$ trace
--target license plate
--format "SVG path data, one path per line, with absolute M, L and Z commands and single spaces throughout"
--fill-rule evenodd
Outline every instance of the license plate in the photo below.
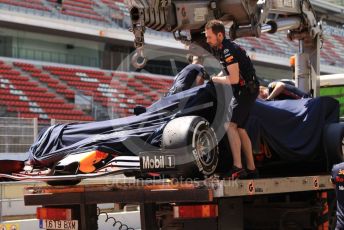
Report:
M 78 221 L 76 220 L 50 220 L 43 219 L 39 220 L 39 227 L 42 229 L 46 229 L 63 230 L 78 230 Z
M 141 171 L 150 172 L 157 172 L 167 170 L 172 170 L 176 167 L 175 162 L 175 155 L 166 153 L 156 152 L 143 152 L 141 153 L 140 154 L 140 167 Z

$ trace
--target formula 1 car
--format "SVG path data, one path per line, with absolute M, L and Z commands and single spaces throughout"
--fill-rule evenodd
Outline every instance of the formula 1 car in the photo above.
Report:
M 29 150 L 29 158 L 26 162 L 10 161 L 0 161 L 0 177 L 15 180 L 30 180 L 45 181 L 51 184 L 76 184 L 82 179 L 123 173 L 128 176 L 145 177 L 150 176 L 167 177 L 202 178 L 211 176 L 215 173 L 224 173 L 231 168 L 232 161 L 226 133 L 223 125 L 231 117 L 227 115 L 232 111 L 228 107 L 232 95 L 231 87 L 209 83 L 173 95 L 164 97 L 147 108 L 137 107 L 133 116 L 111 120 L 86 123 L 57 124 L 42 131 Z M 332 165 L 343 160 L 342 144 L 344 127 L 339 121 L 339 104 L 335 99 L 328 97 L 310 99 L 275 101 L 264 101 L 257 99 L 247 124 L 247 129 L 254 147 L 256 161 L 262 176 L 291 175 L 296 172 L 312 172 L 312 168 L 319 172 L 327 172 Z M 286 166 L 283 170 L 282 165 Z

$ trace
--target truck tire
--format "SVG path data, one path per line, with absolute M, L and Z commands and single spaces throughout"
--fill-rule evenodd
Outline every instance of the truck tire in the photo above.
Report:
M 218 143 L 215 132 L 210 126 L 207 120 L 198 116 L 187 116 L 174 119 L 169 122 L 164 129 L 162 136 L 162 146 L 164 151 L 175 153 L 176 157 L 176 165 L 177 171 L 181 173 L 180 176 L 191 176 L 195 177 L 199 176 L 203 177 L 212 175 L 215 171 L 218 164 L 219 150 L 217 144 Z
M 324 140 L 324 148 L 326 155 L 328 159 L 329 167 L 332 168 L 332 164 L 336 164 L 344 161 L 344 142 L 343 137 L 344 139 L 344 123 L 333 123 L 335 124 L 330 124 L 325 127 L 324 130 L 323 136 Z

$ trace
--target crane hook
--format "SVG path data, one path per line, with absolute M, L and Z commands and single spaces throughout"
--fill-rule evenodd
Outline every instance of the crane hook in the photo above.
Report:
M 140 69 L 144 68 L 144 67 L 146 64 L 148 60 L 147 58 L 144 54 L 143 47 L 138 47 L 136 50 L 135 54 L 132 56 L 131 63 L 135 68 Z

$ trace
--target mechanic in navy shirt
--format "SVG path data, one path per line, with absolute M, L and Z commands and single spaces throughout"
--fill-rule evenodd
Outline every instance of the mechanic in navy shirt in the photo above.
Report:
M 337 217 L 336 230 L 344 230 L 344 162 L 342 162 L 342 163 L 334 165 L 332 169 L 332 173 L 331 180 L 335 185 L 337 201 L 337 208 L 336 215 Z
M 306 93 L 294 86 L 290 84 L 279 81 L 274 81 L 269 84 L 268 87 L 260 86 L 259 91 L 259 95 L 258 97 L 264 100 L 277 100 L 294 99 L 298 99 L 311 97 Z
M 173 85 L 167 94 L 168 95 L 166 96 L 175 94 L 191 88 L 195 86 L 201 85 L 205 82 L 204 81 L 208 76 L 202 64 L 203 64 L 203 58 L 198 56 L 194 56 L 190 55 L 188 58 L 188 60 L 190 64 L 188 65 L 177 74 L 174 79 Z
M 252 145 L 249 137 L 244 127 L 248 119 L 250 111 L 259 93 L 259 84 L 257 80 L 252 62 L 244 50 L 238 45 L 225 37 L 225 28 L 222 22 L 218 20 L 210 20 L 205 27 L 205 35 L 207 42 L 210 46 L 214 55 L 220 62 L 223 66 L 223 73 L 210 79 L 215 83 L 231 85 L 233 90 L 233 97 L 230 106 L 233 110 L 232 115 L 230 118 L 231 111 L 228 112 L 228 121 L 225 125 L 233 158 L 233 166 L 231 171 L 225 177 L 232 179 L 252 178 L 259 176 L 255 166 L 253 156 Z M 246 156 L 246 170 L 243 168 L 241 158 L 241 148 Z

